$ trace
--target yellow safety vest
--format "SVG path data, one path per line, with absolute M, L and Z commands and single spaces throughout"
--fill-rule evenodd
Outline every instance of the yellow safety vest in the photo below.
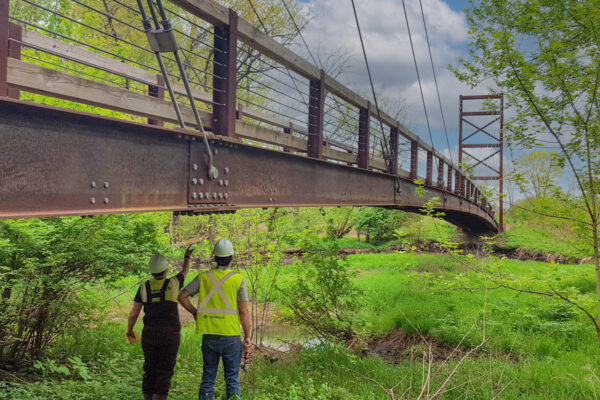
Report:
M 199 301 L 197 313 L 197 333 L 202 334 L 208 334 L 228 336 L 240 336 L 240 324 L 239 313 L 237 303 L 237 295 L 242 283 L 243 277 L 234 271 L 230 270 L 213 269 L 205 272 L 201 272 L 198 276 L 199 284 L 199 293 L 198 297 Z

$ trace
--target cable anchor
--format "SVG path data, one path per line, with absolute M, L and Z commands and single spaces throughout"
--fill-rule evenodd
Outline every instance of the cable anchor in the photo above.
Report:
M 151 48 L 154 52 L 170 96 L 179 124 L 182 129 L 187 129 L 174 93 L 166 67 L 162 58 L 162 53 L 173 53 L 177 65 L 195 118 L 197 128 L 202 134 L 203 141 L 208 157 L 208 177 L 213 180 L 218 178 L 218 170 L 213 164 L 213 156 L 202 121 L 193 96 L 187 75 L 179 54 L 179 46 L 173 26 L 167 16 L 163 5 L 162 0 L 147 0 L 151 18 L 147 14 L 143 4 L 141 0 L 136 0 L 141 13 L 144 30 Z M 155 7 L 157 8 L 161 19 L 160 23 Z

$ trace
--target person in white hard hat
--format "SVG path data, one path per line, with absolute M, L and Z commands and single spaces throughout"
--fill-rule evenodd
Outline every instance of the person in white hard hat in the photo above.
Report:
M 220 239 L 214 247 L 213 254 L 217 267 L 201 273 L 179 293 L 178 299 L 182 306 L 195 316 L 197 333 L 202 334 L 203 373 L 199 396 L 199 400 L 212 400 L 214 396 L 214 385 L 220 358 L 223 362 L 226 385 L 226 399 L 241 397 L 239 372 L 241 365 L 242 355 L 247 356 L 251 349 L 251 320 L 248 305 L 249 298 L 245 278 L 229 268 L 234 252 L 233 244 L 227 239 Z M 188 297 L 198 294 L 198 307 L 194 306 Z M 240 323 L 244 334 L 243 344 L 240 337 Z
M 154 277 L 142 284 L 135 295 L 134 302 L 128 320 L 127 338 L 131 341 L 137 340 L 133 329 L 143 306 L 145 314 L 143 319 L 144 325 L 142 333 L 142 347 L 145 361 L 143 366 L 144 372 L 142 387 L 144 400 L 160 400 L 167 399 L 180 342 L 180 332 L 181 326 L 179 318 L 177 298 L 189 270 L 189 262 L 193 251 L 190 245 L 185 253 L 182 269 L 175 277 L 167 278 L 168 259 L 160 254 L 153 255 L 149 263 L 149 271 Z

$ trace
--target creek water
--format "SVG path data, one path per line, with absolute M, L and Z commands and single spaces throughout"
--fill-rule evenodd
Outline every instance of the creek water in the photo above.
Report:
M 322 340 L 309 336 L 299 328 L 284 324 L 279 323 L 270 325 L 264 328 L 262 339 L 262 345 L 272 349 L 285 352 L 294 350 L 300 347 L 312 347 L 322 343 Z M 254 339 L 258 342 L 261 337 L 257 337 Z

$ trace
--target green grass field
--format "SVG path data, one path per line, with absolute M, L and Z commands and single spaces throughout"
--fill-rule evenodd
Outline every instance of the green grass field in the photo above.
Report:
M 356 274 L 355 281 L 366 293 L 366 301 L 358 318 L 365 321 L 369 336 L 380 337 L 402 328 L 411 338 L 419 332 L 435 345 L 430 394 L 434 394 L 460 359 L 456 355 L 444 364 L 443 359 L 462 339 L 461 352 L 466 351 L 481 342 L 485 317 L 487 344 L 462 364 L 439 399 L 491 399 L 500 392 L 499 399 L 594 399 L 600 384 L 595 374 L 600 372 L 600 348 L 593 328 L 584 315 L 564 302 L 496 287 L 492 282 L 485 282 L 481 275 L 450 256 L 388 253 L 351 255 L 347 259 Z M 398 350 L 398 358 L 392 363 L 384 361 L 377 356 L 324 345 L 281 356 L 278 361 L 257 360 L 243 379 L 244 399 L 390 399 L 373 379 L 387 389 L 399 384 L 394 391 L 398 399 L 405 390 L 406 398 L 417 398 L 421 388 L 424 344 L 415 342 Z M 140 344 L 126 345 L 123 335 L 125 322 L 114 317 L 125 314 L 135 280 L 121 282 L 123 290 L 115 289 L 112 295 L 131 289 L 117 300 L 123 306 L 121 310 L 105 318 L 93 329 L 76 331 L 60 339 L 48 357 L 69 367 L 68 375 L 36 369 L 22 377 L 27 383 L 12 379 L 0 384 L 0 399 L 141 399 L 140 389 L 143 359 Z M 504 260 L 496 267 L 500 272 L 528 288 L 576 288 L 581 294 L 578 299 L 586 304 L 594 304 L 594 273 L 592 265 L 562 265 Z M 178 400 L 196 399 L 201 369 L 201 341 L 189 324 L 184 327 L 182 343 L 170 398 Z M 87 379 L 68 361 L 68 357 L 79 357 L 89 373 Z M 220 375 L 217 394 L 223 395 L 224 384 Z

